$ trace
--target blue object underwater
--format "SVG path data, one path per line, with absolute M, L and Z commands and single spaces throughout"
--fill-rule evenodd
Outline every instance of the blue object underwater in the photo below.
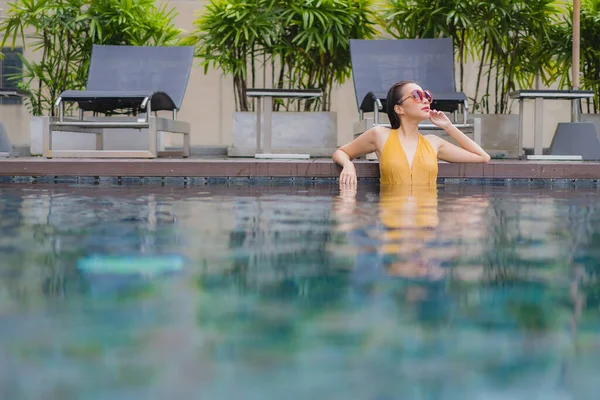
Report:
M 177 255 L 160 256 L 152 255 L 145 256 L 139 255 L 135 256 L 103 255 L 92 255 L 81 259 L 77 263 L 77 268 L 82 274 L 92 290 L 108 291 L 121 289 L 139 285 L 148 282 L 157 277 L 174 274 L 182 270 L 184 262 L 184 257 Z

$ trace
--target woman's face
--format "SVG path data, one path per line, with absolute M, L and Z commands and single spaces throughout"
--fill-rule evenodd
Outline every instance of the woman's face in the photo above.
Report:
M 402 89 L 402 96 L 395 107 L 396 113 L 403 116 L 413 119 L 424 120 L 429 118 L 430 104 L 430 98 L 426 95 L 424 90 L 418 85 L 414 83 L 408 83 Z

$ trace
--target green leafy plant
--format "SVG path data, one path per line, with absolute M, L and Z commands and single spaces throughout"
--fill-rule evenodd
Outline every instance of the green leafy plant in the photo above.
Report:
M 383 18 L 386 31 L 395 38 L 404 39 L 452 37 L 456 51 L 459 67 L 459 90 L 463 91 L 464 81 L 464 68 L 469 56 L 475 46 L 473 28 L 475 24 L 474 18 L 480 13 L 472 8 L 480 5 L 479 3 L 471 0 L 461 1 L 418 0 L 409 2 L 405 0 L 392 0 L 383 8 Z
M 550 35 L 552 24 L 556 22 L 559 10 L 554 0 L 414 0 L 409 2 L 404 0 L 392 0 L 383 7 L 383 20 L 386 31 L 397 38 L 425 38 L 452 37 L 459 69 L 459 90 L 464 91 L 464 67 L 467 62 L 477 60 L 479 61 L 475 92 L 471 98 L 473 109 L 490 113 L 492 104 L 494 113 L 510 113 L 509 97 L 508 93 L 520 87 L 530 87 L 538 74 L 547 82 L 552 78 L 548 72 L 552 67 L 551 53 L 541 51 L 540 42 L 547 40 Z
M 232 75 L 237 110 L 247 111 L 251 108 L 246 95 L 247 86 L 256 87 L 259 74 L 263 74 L 263 84 L 268 82 L 267 72 L 270 72 L 270 86 L 276 88 L 321 88 L 324 94 L 322 99 L 299 101 L 285 104 L 286 109 L 292 108 L 291 103 L 298 110 L 316 110 L 329 111 L 331 103 L 330 96 L 333 85 L 343 83 L 351 74 L 349 43 L 351 38 L 365 39 L 374 37 L 376 33 L 373 0 L 212 0 L 194 24 L 196 29 L 183 42 L 196 45 L 196 57 L 201 59 L 206 71 L 212 65 L 222 69 L 224 73 Z M 280 108 L 281 102 L 274 107 Z
M 582 0 L 581 4 L 580 21 L 580 65 L 581 77 L 580 88 L 595 91 L 595 97 L 591 100 L 586 100 L 584 111 L 591 113 L 600 113 L 599 93 L 600 85 L 600 0 Z M 572 89 L 571 73 L 572 61 L 573 25 L 572 27 L 573 13 L 572 4 L 568 4 L 566 12 L 561 18 L 559 23 L 554 25 L 551 34 L 550 40 L 544 43 L 544 50 L 552 56 L 555 63 L 553 78 L 557 80 L 560 88 Z
M 560 11 L 554 0 L 492 0 L 485 6 L 479 5 L 478 9 L 482 14 L 474 28 L 475 42 L 482 55 L 480 63 L 474 100 L 475 106 L 483 111 L 490 113 L 490 103 L 486 101 L 483 108 L 477 101 L 482 76 L 487 75 L 485 90 L 486 95 L 491 93 L 493 83 L 494 103 L 494 113 L 501 114 L 510 112 L 509 93 L 520 88 L 532 88 L 537 75 L 547 84 L 551 82 L 551 76 L 546 72 L 552 69 L 551 54 L 545 52 L 540 44 L 548 40 L 552 27 L 556 22 Z
M 329 111 L 331 103 L 331 89 L 335 83 L 342 83 L 351 76 L 350 39 L 367 39 L 375 37 L 375 16 L 371 0 L 288 0 L 280 3 L 283 30 L 280 34 L 278 42 L 270 51 L 272 59 L 279 58 L 281 64 L 277 82 L 273 82 L 275 87 L 297 86 L 301 88 L 322 88 L 324 95 L 322 99 L 305 101 L 304 111 L 312 110 L 311 102 L 322 111 Z
M 54 104 L 62 91 L 70 89 L 76 90 L 84 88 L 93 44 L 128 45 L 168 45 L 177 43 L 180 32 L 174 25 L 175 11 L 164 6 L 157 7 L 154 0 L 18 0 L 8 3 L 7 17 L 0 23 L 0 35 L 2 39 L 2 46 L 8 45 L 14 48 L 20 41 L 24 48 L 40 54 L 39 61 L 33 61 L 23 56 L 23 73 L 13 77 L 22 89 L 29 91 L 32 95 L 25 100 L 32 114 L 38 116 L 48 114 L 54 116 Z
M 196 28 L 192 34 L 182 40 L 186 45 L 196 45 L 196 57 L 202 58 L 205 74 L 211 66 L 217 66 L 226 74 L 232 74 L 236 104 L 239 110 L 247 111 L 249 107 L 246 91 L 248 84 L 255 87 L 257 75 L 257 60 L 265 55 L 264 49 L 272 46 L 276 37 L 277 18 L 273 11 L 275 0 L 258 0 L 254 1 L 240 0 L 212 1 L 194 23 Z

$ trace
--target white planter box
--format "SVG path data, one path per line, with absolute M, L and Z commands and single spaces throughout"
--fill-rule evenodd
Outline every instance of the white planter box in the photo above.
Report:
M 518 138 L 519 118 L 518 114 L 473 114 L 472 118 L 481 118 L 482 130 L 482 148 L 492 155 L 502 155 L 506 158 L 518 158 Z
M 337 147 L 337 114 L 333 112 L 272 112 L 272 153 L 307 153 L 313 156 L 331 156 Z M 233 117 L 232 145 L 228 150 L 228 156 L 253 156 L 256 152 L 256 114 L 252 112 L 234 112 Z M 264 143 L 264 137 L 261 142 Z
M 30 151 L 31 155 L 38 156 L 43 155 L 43 126 L 45 121 L 49 120 L 49 117 L 37 116 L 32 116 L 30 120 Z

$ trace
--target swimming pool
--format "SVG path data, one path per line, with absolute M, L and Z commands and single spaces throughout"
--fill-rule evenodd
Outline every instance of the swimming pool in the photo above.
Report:
M 0 398 L 113 399 L 147 398 L 340 399 L 545 399 L 596 398 L 600 385 L 595 376 L 600 364 L 600 189 L 575 187 L 441 185 L 435 190 L 406 190 L 362 184 L 357 192 L 339 190 L 335 185 L 278 186 L 214 185 L 182 187 L 0 184 L 0 358 Z

